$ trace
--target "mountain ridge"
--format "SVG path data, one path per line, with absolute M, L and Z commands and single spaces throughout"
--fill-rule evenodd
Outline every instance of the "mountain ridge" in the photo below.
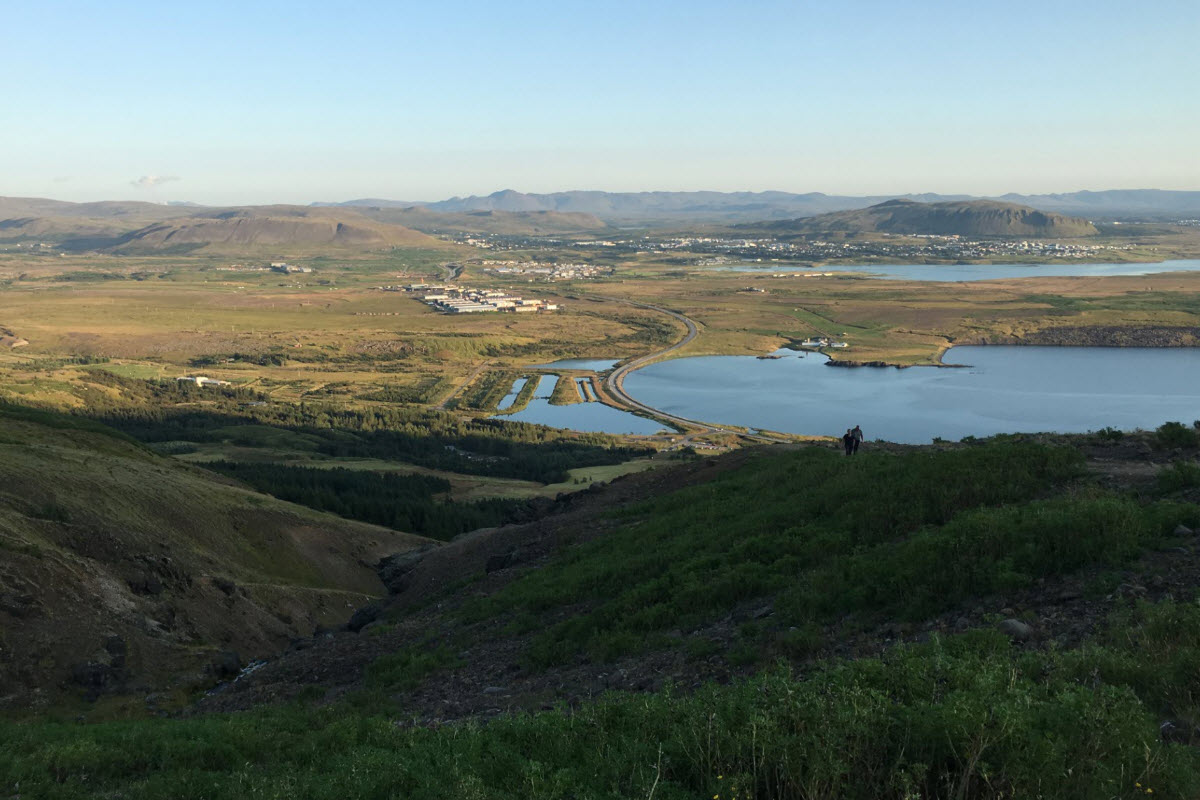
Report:
M 863 208 L 893 199 L 908 199 L 920 202 L 949 202 L 987 199 L 1026 205 L 1041 211 L 1066 214 L 1085 213 L 1104 219 L 1147 218 L 1158 220 L 1200 215 L 1200 191 L 1157 190 L 1159 189 L 1083 191 L 1041 194 L 1008 193 L 992 197 L 966 194 L 915 193 L 853 196 L 818 192 L 796 193 L 781 191 L 741 192 L 696 191 L 688 192 L 647 191 L 643 192 L 612 192 L 579 190 L 538 194 L 505 189 L 485 196 L 474 195 L 429 202 L 402 204 L 420 206 L 433 211 L 457 213 L 486 210 L 509 211 L 554 211 L 592 214 L 609 223 L 642 221 L 677 222 L 683 219 L 716 222 L 786 219 Z M 354 207 L 401 205 L 390 201 L 375 199 L 316 204 Z
M 1099 232 L 1092 223 L 1083 219 L 1041 211 L 1027 206 L 989 200 L 980 200 L 937 203 L 922 203 L 904 199 L 894 199 L 864 209 L 841 211 L 810 217 L 746 227 L 753 227 L 777 233 L 883 233 L 921 235 L 943 235 L 1064 238 L 1095 235 Z

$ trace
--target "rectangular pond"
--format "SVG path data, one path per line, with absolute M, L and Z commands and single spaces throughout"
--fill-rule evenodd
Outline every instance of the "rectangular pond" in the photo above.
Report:
M 533 398 L 525 408 L 516 413 L 505 415 L 504 419 L 588 432 L 651 435 L 668 429 L 660 423 L 598 402 L 585 402 L 568 405 L 550 405 L 549 398 L 559 377 L 555 375 L 544 375 L 539 377 Z

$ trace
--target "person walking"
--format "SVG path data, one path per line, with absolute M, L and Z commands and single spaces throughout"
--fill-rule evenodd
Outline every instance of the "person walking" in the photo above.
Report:
M 850 432 L 853 438 L 853 442 L 851 454 L 856 454 L 860 446 L 864 439 L 864 435 L 860 426 L 856 425 Z
M 855 442 L 852 430 L 848 428 L 846 432 L 841 438 L 846 457 L 852 455 L 854 450 Z

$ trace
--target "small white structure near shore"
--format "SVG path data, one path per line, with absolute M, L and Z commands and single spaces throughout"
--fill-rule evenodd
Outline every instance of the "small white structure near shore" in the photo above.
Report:
M 203 376 L 185 376 L 177 378 L 177 382 L 192 383 L 198 386 L 230 386 L 232 382 L 221 380 L 213 379 Z

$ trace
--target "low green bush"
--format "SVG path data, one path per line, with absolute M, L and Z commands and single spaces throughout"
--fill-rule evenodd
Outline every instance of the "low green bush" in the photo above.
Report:
M 1200 750 L 1166 741 L 1158 734 L 1165 703 L 1173 713 L 1195 693 L 1200 611 L 1195 606 L 1142 607 L 1121 620 L 1104 639 L 1077 651 L 1024 651 L 994 632 L 976 632 L 894 649 L 879 657 L 816 666 L 802 678 L 780 668 L 733 686 L 707 686 L 694 693 L 614 694 L 576 708 L 437 727 L 403 725 L 368 708 L 298 704 L 239 714 L 96 724 L 0 723 L 0 792 L 45 800 L 122 797 L 128 800 L 217 800 L 249 797 L 326 799 L 403 797 L 407 800 L 553 798 L 607 798 L 809 800 L 813 798 L 1048 798 L 1082 800 L 1152 796 L 1182 800 L 1200 796 Z
M 1180 422 L 1168 422 L 1157 428 L 1155 434 L 1155 442 L 1161 449 L 1192 448 L 1200 446 L 1200 429 L 1189 427 Z
M 1158 471 L 1156 478 L 1158 488 L 1161 493 L 1167 494 L 1194 488 L 1200 488 L 1200 462 L 1176 461 Z

